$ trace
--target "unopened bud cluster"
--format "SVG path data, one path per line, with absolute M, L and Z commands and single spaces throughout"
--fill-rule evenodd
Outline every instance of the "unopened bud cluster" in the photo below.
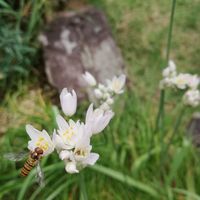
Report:
M 200 93 L 199 89 L 200 79 L 198 75 L 194 75 L 187 73 L 177 73 L 176 66 L 174 62 L 170 60 L 168 63 L 168 66 L 164 69 L 162 74 L 163 78 L 160 82 L 160 89 L 170 88 L 174 88 L 182 90 L 186 91 L 185 92 L 183 96 L 183 103 L 190 106 L 195 107 L 199 105 L 200 105 Z
M 110 80 L 106 80 L 106 84 L 98 83 L 97 82 L 93 75 L 86 71 L 84 75 L 83 73 L 83 77 L 87 83 L 93 90 L 93 92 L 100 105 L 100 108 L 104 110 L 109 110 L 111 106 L 114 102 L 115 96 L 120 94 L 124 92 L 124 87 L 126 79 L 126 76 L 123 74 L 122 73 L 119 77 L 115 76 Z

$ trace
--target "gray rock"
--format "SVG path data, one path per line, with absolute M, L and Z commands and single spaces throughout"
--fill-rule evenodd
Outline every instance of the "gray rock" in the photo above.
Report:
M 85 8 L 77 12 L 68 12 L 60 14 L 57 18 L 47 25 L 46 29 L 39 37 L 43 47 L 46 74 L 50 83 L 59 90 L 65 87 L 76 90 L 78 94 L 79 98 L 85 97 L 84 91 L 85 83 L 81 75 L 86 70 L 92 73 L 96 77 L 98 81 L 102 82 L 106 79 L 122 73 L 124 66 L 123 60 L 120 51 L 113 38 L 105 16 L 102 12 L 94 8 L 88 7 L 90 8 Z
M 191 138 L 194 145 L 198 147 L 200 147 L 200 113 L 195 113 L 188 126 L 187 133 Z

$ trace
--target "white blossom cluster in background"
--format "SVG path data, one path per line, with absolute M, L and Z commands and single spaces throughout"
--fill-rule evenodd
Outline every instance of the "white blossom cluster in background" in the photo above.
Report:
M 177 73 L 176 67 L 175 63 L 171 60 L 168 62 L 168 66 L 163 70 L 162 74 L 163 78 L 160 82 L 160 89 L 171 88 L 175 88 L 186 91 L 185 92 L 183 98 L 183 103 L 190 106 L 195 107 L 199 105 L 200 105 L 200 92 L 199 90 L 200 78 L 198 75 L 194 75 L 187 73 Z
M 106 127 L 114 116 L 114 112 L 110 109 L 109 105 L 105 110 L 102 105 L 98 108 L 94 109 L 93 104 L 90 104 L 87 110 L 85 120 L 83 121 L 79 120 L 75 121 L 71 119 L 66 121 L 61 115 L 56 115 L 56 120 L 58 127 L 58 129 L 54 131 L 52 139 L 49 135 L 45 130 L 39 131 L 30 125 L 26 125 L 26 130 L 31 139 L 28 144 L 28 149 L 33 152 L 36 147 L 40 147 L 43 151 L 43 157 L 51 153 L 56 149 L 60 159 L 64 161 L 65 167 L 66 172 L 71 173 L 78 173 L 80 170 L 89 165 L 94 165 L 99 158 L 99 154 L 92 152 L 91 137 L 102 132 Z M 76 113 L 77 105 L 77 96 L 75 91 L 69 92 L 65 87 L 60 94 L 60 99 L 62 110 L 66 116 L 71 117 Z M 114 77 L 111 81 L 107 83 L 107 86 L 102 86 L 106 92 L 103 92 L 102 89 L 98 89 L 101 91 L 103 96 L 105 93 L 111 95 L 107 98 L 102 96 L 101 98 L 107 101 L 113 98 L 114 93 L 118 94 L 123 92 L 123 88 L 125 83 L 125 76 L 123 75 L 118 77 Z M 90 85 L 96 86 L 96 80 L 88 73 L 85 78 L 90 82 Z
M 106 80 L 106 84 L 98 83 L 92 74 L 88 72 L 84 72 L 86 73 L 82 75 L 87 84 L 91 87 L 96 98 L 98 100 L 100 109 L 107 110 L 111 109 L 111 106 L 114 102 L 116 95 L 122 94 L 124 91 L 124 87 L 126 79 L 126 76 L 123 74 L 122 73 L 119 77 L 115 76 L 110 80 Z

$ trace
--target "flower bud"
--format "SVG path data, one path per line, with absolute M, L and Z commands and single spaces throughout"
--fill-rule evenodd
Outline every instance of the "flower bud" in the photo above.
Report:
M 77 106 L 77 96 L 74 90 L 73 89 L 71 93 L 69 92 L 68 92 L 67 88 L 64 88 L 61 93 L 60 95 L 60 99 L 62 110 L 65 114 L 65 115 L 69 116 L 73 116 L 71 115 L 75 114 Z
M 94 93 L 97 99 L 101 99 L 103 96 L 103 94 L 100 89 L 96 89 L 95 88 Z
M 96 80 L 92 74 L 86 71 L 85 74 L 82 75 L 84 79 L 87 83 L 88 85 L 92 86 L 92 87 L 96 85 Z

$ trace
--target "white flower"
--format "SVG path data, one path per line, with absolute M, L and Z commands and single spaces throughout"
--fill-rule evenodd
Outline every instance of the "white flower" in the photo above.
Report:
M 123 88 L 125 84 L 126 78 L 127 77 L 123 74 L 118 77 L 114 76 L 112 80 L 107 80 L 107 82 L 109 89 L 111 89 L 114 93 L 119 94 L 123 93 Z
M 74 148 L 70 150 L 64 150 L 60 151 L 59 155 L 60 159 L 64 161 L 65 163 L 65 170 L 69 173 L 77 173 L 83 168 L 89 165 L 94 165 L 97 160 L 98 160 L 99 156 L 99 155 L 95 153 L 91 153 L 92 146 L 90 144 L 90 139 L 89 134 L 90 130 L 86 129 L 84 129 L 84 135 L 83 133 L 81 138 L 80 136 L 76 143 Z
M 70 149 L 74 148 L 74 147 L 76 143 L 82 135 L 84 131 L 84 126 L 83 122 L 82 125 L 79 121 L 75 122 L 74 121 L 70 119 L 68 124 L 66 121 L 62 116 L 58 115 L 56 118 L 57 123 L 59 128 L 58 130 L 58 134 L 54 134 L 53 138 L 57 149 Z
M 164 69 L 162 73 L 163 77 L 163 80 L 160 81 L 160 89 L 164 89 L 166 87 L 176 87 L 179 89 L 185 89 L 189 87 L 191 89 L 197 89 L 200 82 L 200 78 L 196 75 L 192 75 L 187 73 L 181 73 L 177 75 L 176 68 L 176 66 L 173 61 L 169 61 L 168 66 Z
M 78 163 L 78 167 L 80 168 L 84 167 L 88 165 L 94 165 L 97 160 L 98 160 L 99 156 L 97 153 L 91 153 L 92 147 L 90 144 L 90 139 L 88 137 L 84 137 L 84 135 L 77 143 L 74 150 L 73 155 L 74 153 L 74 160 Z
M 174 87 L 173 79 L 171 78 L 166 78 L 168 77 L 164 78 L 165 79 L 161 80 L 159 85 L 160 89 L 164 89 L 166 87 Z
M 188 83 L 187 83 L 189 88 L 193 89 L 197 89 L 200 82 L 200 78 L 196 75 L 190 75 L 188 78 Z
M 174 87 L 173 78 L 175 78 L 177 73 L 176 72 L 176 67 L 175 63 L 171 60 L 169 60 L 168 65 L 163 71 L 162 73 L 163 77 L 163 80 L 161 80 L 159 85 L 160 89 L 164 89 L 166 87 Z
M 189 90 L 184 94 L 183 99 L 184 104 L 194 107 L 198 106 L 200 103 L 200 91 L 198 90 Z
M 86 125 L 92 128 L 91 129 L 92 134 L 96 134 L 101 132 L 108 124 L 114 115 L 114 114 L 111 110 L 105 111 L 101 109 L 97 109 L 93 110 L 93 104 L 91 104 L 88 109 L 86 115 Z
M 86 71 L 85 74 L 82 75 L 84 79 L 88 84 L 88 85 L 92 86 L 92 87 L 96 85 L 96 80 L 92 74 Z
M 99 157 L 100 156 L 96 153 L 91 153 L 92 146 L 90 144 L 90 139 L 87 137 L 83 136 L 77 143 L 73 151 L 64 151 L 60 152 L 60 156 L 64 161 L 66 166 L 65 167 L 66 171 L 69 173 L 78 173 L 79 171 L 80 170 L 89 165 L 94 165 L 98 159 Z
M 164 78 L 168 77 L 166 78 L 171 78 L 176 76 L 176 67 L 175 63 L 171 60 L 169 60 L 168 65 L 163 71 L 162 74 Z
M 190 81 L 191 75 L 189 74 L 182 74 L 182 73 L 178 75 L 172 79 L 173 84 L 178 88 L 181 89 L 186 89 L 188 85 L 189 79 Z
M 30 125 L 26 125 L 26 131 L 31 139 L 32 140 L 28 142 L 28 148 L 30 151 L 34 151 L 36 147 L 40 147 L 43 151 L 43 156 L 45 156 L 53 152 L 54 150 L 54 145 L 50 137 L 46 131 L 45 130 L 39 131 L 32 126 Z
M 95 88 L 94 93 L 97 99 L 101 99 L 103 96 L 103 94 L 101 90 L 100 89 L 96 89 Z
M 60 100 L 62 109 L 65 114 L 65 115 L 70 116 L 71 116 L 76 112 L 77 104 L 77 96 L 74 90 L 72 90 L 72 93 L 68 92 L 67 88 L 64 88 L 61 93 L 60 96 Z

